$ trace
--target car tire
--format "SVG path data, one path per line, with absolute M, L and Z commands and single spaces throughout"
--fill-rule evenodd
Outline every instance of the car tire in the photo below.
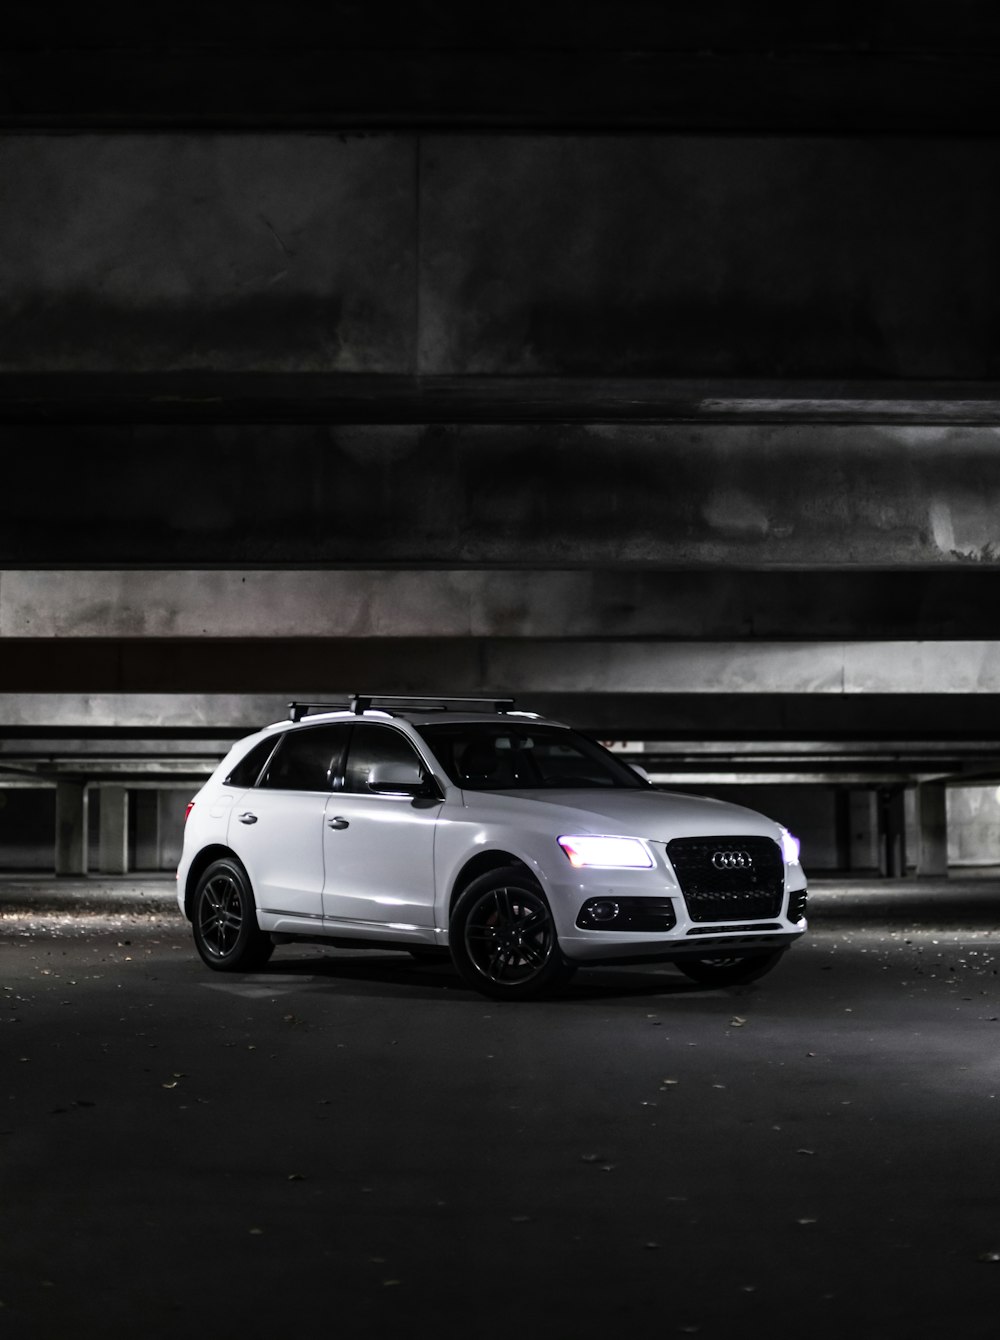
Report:
M 508 866 L 491 871 L 473 881 L 458 898 L 450 921 L 450 950 L 455 967 L 462 979 L 475 990 L 496 1000 L 523 1000 L 541 998 L 569 979 L 574 969 L 561 952 L 551 911 L 541 887 L 523 866 Z
M 701 985 L 718 987 L 742 984 L 758 979 L 773 969 L 781 959 L 786 951 L 782 949 L 774 951 L 697 957 L 691 956 L 678 957 L 675 961 L 676 966 L 688 977 Z
M 261 931 L 257 922 L 255 903 L 249 879 L 242 865 L 235 859 L 224 858 L 213 862 L 199 877 L 192 904 L 192 926 L 196 948 L 203 961 L 213 970 L 223 972 L 247 972 L 262 967 L 273 953 L 274 946 L 269 936 Z

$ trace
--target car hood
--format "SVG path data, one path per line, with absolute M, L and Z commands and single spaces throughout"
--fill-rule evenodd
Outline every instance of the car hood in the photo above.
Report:
M 552 823 L 564 832 L 627 835 L 665 841 L 677 836 L 724 835 L 757 835 L 779 840 L 780 828 L 777 823 L 750 809 L 716 799 L 649 790 L 607 790 L 568 789 L 466 793 L 466 803 L 473 807 L 488 794 L 490 809 L 529 810 L 537 817 L 548 810 Z

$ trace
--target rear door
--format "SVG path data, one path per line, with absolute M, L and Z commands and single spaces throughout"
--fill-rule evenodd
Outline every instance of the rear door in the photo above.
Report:
M 261 912 L 272 917 L 318 922 L 322 919 L 322 895 L 324 879 L 324 818 L 333 778 L 338 775 L 349 728 L 343 724 L 327 724 L 287 731 L 255 787 L 241 794 L 233 806 L 229 827 L 229 842 L 246 866 Z

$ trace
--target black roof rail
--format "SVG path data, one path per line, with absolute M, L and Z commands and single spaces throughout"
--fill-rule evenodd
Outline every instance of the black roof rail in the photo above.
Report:
M 479 697 L 465 697 L 446 695 L 429 695 L 423 696 L 401 695 L 351 694 L 346 701 L 332 702 L 306 701 L 292 701 L 289 705 L 289 717 L 294 722 L 298 722 L 311 711 L 350 711 L 359 716 L 375 704 L 403 708 L 417 706 L 426 711 L 447 711 L 452 705 L 467 709 L 504 713 L 513 707 L 515 698 Z
M 333 711 L 339 710 L 344 711 L 349 710 L 352 704 L 347 701 L 334 702 L 302 701 L 295 700 L 289 703 L 289 719 L 294 722 L 298 722 L 312 710 Z

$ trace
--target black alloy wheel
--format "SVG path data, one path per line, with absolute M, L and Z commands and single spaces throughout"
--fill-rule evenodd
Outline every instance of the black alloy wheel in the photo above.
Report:
M 194 896 L 192 926 L 196 947 L 203 961 L 215 971 L 252 971 L 267 962 L 274 949 L 271 939 L 259 929 L 251 886 L 243 867 L 234 859 L 222 859 L 209 866 L 200 877 Z
M 780 949 L 774 951 L 708 956 L 679 956 L 675 961 L 676 966 L 692 980 L 702 985 L 719 987 L 742 984 L 758 979 L 773 969 L 787 951 Z
M 454 909 L 450 929 L 450 947 L 455 967 L 468 986 L 494 999 L 522 1000 L 540 997 L 568 979 L 574 970 L 561 953 L 551 912 L 541 888 L 523 867 L 511 866 L 492 871 L 473 881 L 460 897 Z

